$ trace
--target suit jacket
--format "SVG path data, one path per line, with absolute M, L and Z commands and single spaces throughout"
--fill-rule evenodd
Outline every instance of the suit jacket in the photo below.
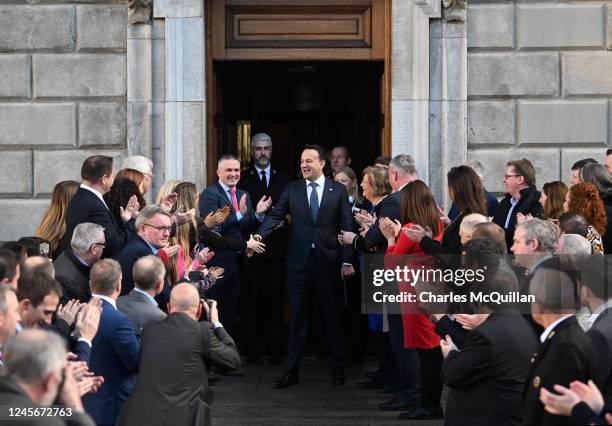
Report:
M 66 215 L 66 231 L 60 243 L 60 251 L 69 247 L 74 229 L 79 223 L 89 222 L 97 224 L 104 227 L 106 246 L 103 252 L 103 257 L 111 257 L 120 251 L 127 242 L 135 233 L 134 224 L 135 220 L 131 219 L 127 224 L 116 222 L 111 212 L 101 200 L 89 190 L 83 188 L 79 188 L 67 206 Z
M 7 425 L 21 426 L 25 425 L 32 426 L 61 426 L 69 424 L 75 426 L 94 426 L 95 424 L 89 415 L 85 413 L 77 413 L 73 418 L 64 420 L 60 417 L 48 416 L 50 417 L 28 417 L 26 422 L 23 417 L 18 420 L 12 421 L 6 419 L 1 421 L 2 425 Z M 0 404 L 6 407 L 24 407 L 41 408 L 42 406 L 34 403 L 12 379 L 6 375 L 0 378 Z M 8 415 L 8 410 L 4 407 L 3 411 Z M 74 414 L 74 408 L 72 410 Z
M 99 327 L 93 342 L 90 360 L 90 370 L 96 374 L 104 377 L 104 382 L 98 392 L 84 397 L 83 402 L 87 412 L 92 416 L 97 424 L 114 424 L 121 410 L 123 404 L 134 388 L 136 375 L 138 371 L 140 346 L 129 318 L 117 310 L 108 301 L 102 300 L 102 312 Z
M 142 336 L 142 354 L 140 362 L 140 373 L 135 390 L 125 405 L 118 424 L 127 426 L 204 425 L 210 425 L 210 405 L 212 401 L 212 393 L 208 386 L 208 369 L 210 365 L 223 369 L 238 369 L 241 363 L 240 356 L 232 338 L 222 327 L 214 329 L 211 323 L 206 321 L 198 322 L 183 313 L 172 313 L 164 320 L 150 323 L 144 328 Z
M 63 294 L 59 302 L 65 305 L 70 299 L 76 299 L 83 303 L 89 301 L 91 294 L 89 283 L 89 273 L 91 268 L 85 265 L 76 258 L 71 248 L 67 248 L 54 262 L 55 276 L 62 286 Z
M 252 202 L 256 204 L 265 195 L 272 198 L 273 206 L 277 203 L 282 192 L 288 183 L 288 178 L 286 174 L 271 168 L 269 179 L 269 183 L 267 187 L 262 180 L 255 167 L 251 166 L 246 170 L 242 172 L 238 187 L 248 192 L 250 195 Z M 252 260 L 256 261 L 263 259 L 284 259 L 286 251 L 288 238 L 288 228 L 286 220 L 279 225 L 279 229 L 275 230 L 266 241 L 266 251 L 261 254 L 254 254 Z
M 356 251 L 364 252 L 371 251 L 378 253 L 385 253 L 387 246 L 387 240 L 379 229 L 379 219 L 383 217 L 387 217 L 393 220 L 395 219 L 399 220 L 401 215 L 400 209 L 401 203 L 401 198 L 402 190 L 387 196 L 374 207 L 374 212 L 377 218 L 373 225 L 363 237 L 359 235 L 354 239 L 353 244 Z
M 478 327 L 467 334 L 467 339 L 460 351 L 451 351 L 442 366 L 442 379 L 450 389 L 447 400 L 446 408 L 445 425 L 519 425 L 522 417 L 521 396 L 529 371 L 530 358 L 537 347 L 537 339 L 531 328 L 515 308 L 493 313 Z
M 246 194 L 247 213 L 238 221 L 237 216 L 227 195 L 218 182 L 206 188 L 200 195 L 199 209 L 201 217 L 206 217 L 209 213 L 225 206 L 230 207 L 230 214 L 226 220 L 215 231 L 219 232 L 221 236 L 230 238 L 247 240 L 257 225 L 258 222 L 255 215 L 250 196 L 247 192 L 238 188 L 236 190 L 236 197 L 239 204 L 242 195 Z M 226 268 L 227 272 L 236 270 L 236 251 L 228 250 L 215 250 L 215 255 L 209 264 L 212 266 L 220 266 Z
M 591 340 L 592 347 L 592 351 L 594 358 L 594 364 L 596 368 L 596 373 L 593 380 L 601 391 L 605 402 L 606 407 L 612 408 L 612 312 L 612 308 L 608 308 L 600 314 L 587 333 Z
M 275 206 L 268 214 L 257 232 L 263 239 L 267 238 L 288 213 L 292 215 L 289 242 L 286 255 L 287 261 L 287 269 L 291 271 L 302 271 L 306 265 L 313 243 L 316 248 L 315 252 L 318 258 L 318 267 L 327 272 L 334 271 L 339 268 L 341 262 L 352 263 L 352 248 L 348 246 L 339 246 L 337 237 L 341 230 L 352 230 L 352 215 L 345 186 L 326 177 L 319 209 L 315 222 L 312 216 L 307 195 L 307 187 L 304 179 L 289 183 L 283 192 Z
M 157 306 L 153 305 L 149 299 L 143 294 L 133 289 L 129 294 L 119 297 L 117 301 L 117 308 L 132 321 L 133 326 L 137 336 L 140 336 L 143 328 L 149 321 L 159 321 L 164 319 L 167 315 Z
M 512 211 L 508 224 L 508 228 L 505 228 L 505 223 L 511 207 L 511 194 L 506 194 L 504 199 L 500 203 L 499 207 L 493 221 L 505 230 L 507 247 L 509 252 L 513 242 L 514 231 L 516 227 L 516 217 L 519 212 L 525 215 L 531 214 L 534 217 L 541 217 L 543 214 L 543 208 L 539 201 L 540 197 L 540 193 L 534 186 L 520 190 L 520 198 L 516 206 Z
M 566 387 L 574 380 L 579 380 L 585 383 L 593 376 L 594 369 L 590 341 L 586 334 L 580 327 L 575 317 L 571 316 L 560 323 L 551 331 L 544 343 L 540 344 L 536 354 L 534 354 L 530 371 L 523 394 L 523 425 L 544 426 L 561 426 L 574 424 L 571 418 L 551 414 L 545 411 L 544 407 L 539 398 L 541 387 L 551 390 L 556 383 Z
M 132 272 L 133 267 L 137 260 L 142 257 L 154 254 L 147 242 L 143 238 L 136 234 L 132 239 L 130 239 L 120 252 L 114 256 L 114 259 L 118 261 L 121 267 L 122 273 L 122 284 L 121 295 L 125 295 L 131 292 L 134 287 Z

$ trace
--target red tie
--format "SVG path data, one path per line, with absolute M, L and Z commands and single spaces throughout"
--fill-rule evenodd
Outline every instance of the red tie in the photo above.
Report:
M 233 188 L 233 187 L 229 189 L 229 191 L 231 195 L 231 200 L 233 208 L 236 214 L 239 210 L 239 207 L 238 202 L 236 197 L 236 193 L 235 188 Z

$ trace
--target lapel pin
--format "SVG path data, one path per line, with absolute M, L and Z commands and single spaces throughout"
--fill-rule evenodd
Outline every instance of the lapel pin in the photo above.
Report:
M 329 188 L 330 193 L 332 191 L 334 190 L 331 188 Z

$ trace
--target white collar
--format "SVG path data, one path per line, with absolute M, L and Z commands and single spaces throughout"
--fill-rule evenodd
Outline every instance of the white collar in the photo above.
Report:
M 568 314 L 560 318 L 549 325 L 540 336 L 540 340 L 543 344 L 556 326 L 566 319 L 572 316 L 573 315 Z
M 91 192 L 99 198 L 102 202 L 108 208 L 103 198 L 103 194 L 94 188 L 85 184 L 81 183 L 80 186 L 82 188 Z
M 604 303 L 591 313 L 591 315 L 589 319 L 590 324 L 592 325 L 603 312 L 607 309 L 612 308 L 612 298 L 605 303 Z
M 267 167 L 262 169 L 256 165 L 254 166 L 259 176 L 261 175 L 261 172 L 262 170 L 265 171 L 267 176 L 270 176 L 271 167 L 271 163 L 269 163 Z
M 117 310 L 116 301 L 108 296 L 96 294 L 92 293 L 92 297 L 95 297 L 105 301 L 112 305 Z
M 319 178 L 314 181 L 319 187 L 323 188 L 325 183 L 325 176 L 323 173 Z M 307 187 L 308 186 L 309 186 L 312 181 L 305 179 Z

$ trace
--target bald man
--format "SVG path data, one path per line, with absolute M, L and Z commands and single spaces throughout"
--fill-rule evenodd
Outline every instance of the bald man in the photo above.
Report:
M 134 391 L 125 405 L 117 425 L 150 424 L 194 424 L 192 419 L 201 419 L 197 425 L 203 426 L 210 425 L 210 411 L 208 407 L 212 402 L 212 392 L 208 387 L 208 375 L 207 366 L 211 365 L 224 370 L 238 369 L 241 363 L 239 353 L 233 340 L 219 322 L 216 302 L 212 301 L 208 303 L 200 301 L 198 290 L 191 284 L 185 283 L 173 286 L 168 307 L 169 316 L 162 321 L 149 323 L 144 327 L 142 335 L 139 377 Z M 206 315 L 207 321 L 197 321 L 202 314 Z

